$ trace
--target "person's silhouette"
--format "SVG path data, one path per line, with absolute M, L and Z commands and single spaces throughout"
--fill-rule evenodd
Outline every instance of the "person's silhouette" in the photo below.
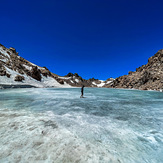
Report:
M 84 90 L 84 84 L 81 88 L 81 94 L 80 98 L 83 98 Z

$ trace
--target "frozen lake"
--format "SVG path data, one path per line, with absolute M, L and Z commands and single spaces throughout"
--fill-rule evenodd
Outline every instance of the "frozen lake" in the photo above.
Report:
M 42 89 L 32 88 L 27 89 L 12 89 L 0 90 L 0 162 L 19 162 L 24 163 L 28 162 L 69 163 L 108 163 L 112 162 L 119 163 L 163 163 L 163 93 L 159 92 L 149 91 L 130 90 L 118 89 L 94 88 L 85 88 L 85 98 L 80 98 L 80 88 L 46 88 Z

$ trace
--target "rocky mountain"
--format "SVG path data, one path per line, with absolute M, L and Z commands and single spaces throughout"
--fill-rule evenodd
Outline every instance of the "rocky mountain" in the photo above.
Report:
M 128 88 L 132 89 L 151 90 L 156 90 L 163 91 L 163 49 L 158 51 L 155 55 L 149 58 L 147 64 L 137 68 L 135 72 L 130 71 L 128 74 L 117 78 L 116 79 L 110 78 L 105 81 L 100 80 L 92 78 L 88 79 L 89 80 L 84 79 L 76 73 L 69 73 L 64 76 L 60 76 L 49 71 L 48 68 L 38 66 L 26 60 L 18 55 L 15 48 L 9 48 L 9 49 L 4 46 L 0 44 L 0 88 L 23 87 L 23 88 L 30 87 L 80 87 L 83 85 L 87 87 L 95 87 L 118 88 Z
M 26 60 L 20 56 L 19 57 L 18 53 L 15 48 L 9 48 L 9 49 L 4 46 L 0 44 L 0 85 L 2 88 L 19 87 L 71 87 L 82 87 L 80 86 L 84 85 L 87 87 L 100 87 L 104 86 L 107 82 L 108 81 L 102 81 L 94 78 L 87 80 L 84 79 L 76 73 L 74 74 L 70 73 L 63 77 L 62 77 L 51 72 L 45 67 L 41 67 L 34 64 Z
M 102 87 L 108 83 L 108 81 L 99 80 L 94 78 L 87 79 L 89 80 L 84 79 L 76 73 L 72 74 L 74 73 L 69 73 L 63 77 L 57 77 L 62 80 L 63 80 L 70 85 L 74 87 L 81 87 L 83 85 L 86 87 Z
M 153 56 L 148 59 L 148 63 L 138 68 L 137 68 L 135 72 L 130 71 L 128 74 L 117 78 L 111 83 L 109 85 L 105 85 L 106 87 L 117 88 L 129 88 L 145 90 L 155 90 L 162 91 L 163 87 L 163 49 L 161 49 Z

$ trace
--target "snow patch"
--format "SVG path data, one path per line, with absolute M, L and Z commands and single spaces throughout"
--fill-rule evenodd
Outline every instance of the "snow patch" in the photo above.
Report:
M 114 81 L 107 81 L 106 84 L 109 84 L 113 82 Z
M 78 83 L 80 81 L 77 79 L 74 80 Z
M 60 79 L 70 79 L 72 77 L 57 77 Z
M 101 82 L 102 83 L 98 84 L 94 82 L 91 83 L 95 85 L 98 87 L 103 87 L 105 84 L 106 83 L 102 80 L 98 80 L 101 81 Z
M 6 58 L 3 59 L 0 59 L 1 61 L 6 62 L 9 60 Z
M 4 48 L 0 47 L 0 52 L 7 57 L 10 58 L 10 55 L 4 50 L 2 49 Z
M 62 85 L 57 82 L 54 78 L 50 77 L 46 77 L 42 75 L 40 76 L 42 77 L 41 82 L 36 80 L 31 77 L 26 75 L 27 74 L 20 74 L 17 72 L 10 69 L 5 66 L 3 67 L 5 67 L 7 72 L 12 75 L 10 77 L 9 79 L 7 76 L 1 76 L 0 79 L 0 84 L 15 85 L 30 85 L 41 88 L 46 87 L 52 87 L 65 88 L 72 87 L 66 83 Z M 15 76 L 16 76 L 19 75 L 24 76 L 25 80 L 24 80 L 21 82 L 13 81 L 15 80 Z
M 23 65 L 27 70 L 31 70 L 33 68 L 28 66 L 27 65 L 23 64 Z

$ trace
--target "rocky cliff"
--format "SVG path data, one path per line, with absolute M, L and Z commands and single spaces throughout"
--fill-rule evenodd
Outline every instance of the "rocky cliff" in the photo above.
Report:
M 9 48 L 9 49 L 4 46 L 0 44 L 0 85 L 4 87 L 7 85 L 11 85 L 14 87 L 18 87 L 14 85 L 18 85 L 25 87 L 23 86 L 27 85 L 27 87 L 31 86 L 38 87 L 69 87 L 71 86 L 66 83 L 61 83 L 56 79 L 58 79 L 58 75 L 55 74 L 50 72 L 46 67 L 41 67 L 34 64 L 26 60 L 20 56 L 19 57 L 18 53 L 15 48 Z
M 19 85 L 24 88 L 25 86 L 30 87 L 30 86 L 39 87 L 80 87 L 83 85 L 87 87 L 101 87 L 106 84 L 106 83 L 107 82 L 92 78 L 88 80 L 83 79 L 83 78 L 76 73 L 75 74 L 71 73 L 67 74 L 66 76 L 62 77 L 51 72 L 45 67 L 41 67 L 34 64 L 26 60 L 20 56 L 19 57 L 18 53 L 15 48 L 9 48 L 9 49 L 4 46 L 0 44 L 0 86 L 4 88 L 9 88 L 9 84 L 10 85 L 15 88 L 19 87 L 17 86 Z
M 148 63 L 138 68 L 137 68 L 135 72 L 130 71 L 128 74 L 117 78 L 110 84 L 105 87 L 120 88 L 131 88 L 145 90 L 160 90 L 160 92 L 163 88 L 163 49 L 161 49 L 153 56 L 148 59 Z

